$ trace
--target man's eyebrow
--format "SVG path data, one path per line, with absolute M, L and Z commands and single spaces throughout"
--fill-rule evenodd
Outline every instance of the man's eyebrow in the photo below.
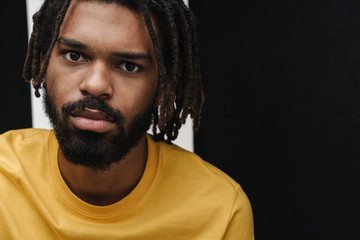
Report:
M 115 52 L 111 54 L 114 55 L 112 56 L 119 58 L 123 58 L 133 60 L 143 60 L 141 59 L 153 61 L 152 57 L 148 54 L 139 52 Z
M 133 60 L 143 60 L 141 59 L 153 61 L 153 59 L 150 54 L 139 52 L 114 52 L 111 54 L 113 57 L 122 58 Z M 61 44 L 78 49 L 84 50 L 88 50 L 89 48 L 88 46 L 83 43 L 76 40 L 64 37 L 59 37 L 58 42 Z
M 59 37 L 58 42 L 61 44 L 78 49 L 85 50 L 89 49 L 89 47 L 85 45 L 85 44 L 75 40 L 64 37 Z

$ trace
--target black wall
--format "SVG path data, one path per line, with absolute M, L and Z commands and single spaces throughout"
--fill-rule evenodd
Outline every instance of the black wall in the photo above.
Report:
M 314 1 L 233 1 L 195 0 L 190 3 L 199 20 L 203 53 L 203 67 L 206 97 L 201 128 L 196 137 L 196 152 L 206 160 L 221 168 L 241 184 L 252 203 L 254 214 L 256 239 L 292 240 L 301 239 L 360 239 L 360 1 L 351 0 L 337 1 L 332 0 Z
M 1 37 L 0 48 L 1 57 L 0 64 L 1 73 L 0 84 L 1 91 L 0 98 L 0 133 L 13 129 L 31 127 L 30 85 L 24 82 L 25 81 L 21 78 L 22 68 L 24 61 L 27 42 L 27 25 L 25 0 L 17 0 L 15 1 L 2 1 L 1 5 L 0 14 Z

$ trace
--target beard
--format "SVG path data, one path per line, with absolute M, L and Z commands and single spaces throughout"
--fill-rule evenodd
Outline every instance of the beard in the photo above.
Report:
M 109 169 L 112 164 L 120 161 L 123 157 L 129 153 L 132 148 L 136 146 L 151 124 L 151 116 L 152 106 L 140 110 L 130 121 L 126 130 L 125 125 L 126 119 L 120 110 L 114 109 L 101 99 L 91 97 L 87 97 L 78 101 L 65 104 L 61 110 L 61 115 L 57 111 L 53 101 L 45 89 L 43 99 L 46 113 L 52 123 L 59 146 L 63 154 L 68 161 L 74 164 L 84 166 L 92 169 L 96 171 L 105 171 Z M 116 132 L 111 132 L 101 133 L 83 130 L 70 126 L 69 122 L 69 118 L 73 112 L 86 109 L 84 108 L 89 108 L 103 112 L 114 121 Z

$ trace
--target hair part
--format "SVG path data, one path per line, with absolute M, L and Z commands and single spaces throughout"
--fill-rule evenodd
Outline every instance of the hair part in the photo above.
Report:
M 182 0 L 46 0 L 41 8 L 33 17 L 34 25 L 29 44 L 23 71 L 23 76 L 26 81 L 31 82 L 35 90 L 36 97 L 40 97 L 40 89 L 44 80 L 51 56 L 53 50 L 59 37 L 60 27 L 72 1 L 94 1 L 120 5 L 142 14 L 151 39 L 153 44 L 158 64 L 158 70 L 159 84 L 152 114 L 153 128 L 153 133 L 156 140 L 166 140 L 170 142 L 176 139 L 181 125 L 185 123 L 189 114 L 194 123 L 193 128 L 195 132 L 200 127 L 201 110 L 204 98 L 200 65 L 200 46 L 197 34 L 197 24 L 193 14 Z

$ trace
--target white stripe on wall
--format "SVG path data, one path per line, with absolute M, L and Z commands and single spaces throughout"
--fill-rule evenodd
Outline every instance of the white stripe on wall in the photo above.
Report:
M 49 121 L 45 115 L 42 105 L 42 100 L 35 97 L 33 88 L 31 88 L 31 96 L 32 118 L 33 128 L 41 128 L 50 129 L 51 127 Z M 181 130 L 177 139 L 174 143 L 190 151 L 194 151 L 194 146 L 193 142 L 194 140 L 192 128 L 193 124 L 192 119 L 188 118 L 185 125 L 181 129 Z M 27 9 L 28 25 L 28 33 L 32 32 L 32 28 L 33 24 L 32 17 L 34 13 L 40 9 L 43 0 L 26 0 Z M 188 5 L 188 0 L 183 1 Z

